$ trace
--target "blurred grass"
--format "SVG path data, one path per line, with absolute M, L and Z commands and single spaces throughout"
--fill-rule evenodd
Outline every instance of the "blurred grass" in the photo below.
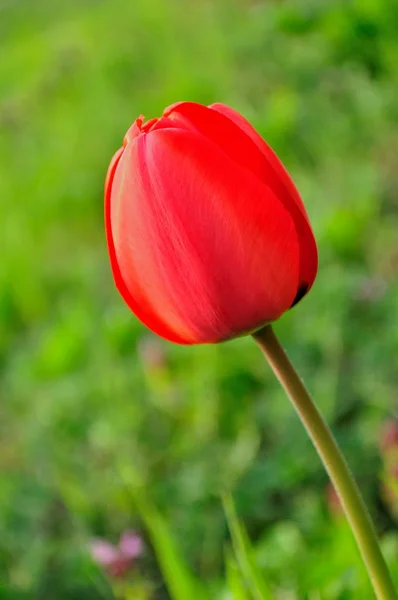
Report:
M 319 243 L 321 264 L 317 282 L 309 297 L 277 325 L 278 332 L 339 440 L 358 479 L 398 577 L 397 523 L 380 492 L 381 459 L 377 444 L 380 424 L 397 411 L 398 198 L 398 28 L 396 3 L 385 0 L 218 1 L 214 2 L 87 0 L 64 2 L 14 0 L 0 5 L 0 215 L 2 247 L 0 266 L 0 598 L 83 599 L 111 598 L 115 593 L 91 561 L 85 546 L 93 535 L 116 539 L 125 527 L 145 529 L 125 487 L 140 485 L 163 514 L 184 558 L 214 598 L 226 598 L 223 559 L 227 530 L 219 493 L 233 489 L 237 508 L 255 548 L 257 561 L 277 598 L 337 600 L 372 597 L 350 534 L 327 510 L 325 473 L 292 410 L 249 338 L 214 347 L 182 348 L 151 339 L 122 303 L 112 284 L 103 231 L 103 181 L 108 162 L 136 115 L 157 116 L 166 105 L 180 99 L 227 102 L 245 114 L 284 160 L 304 197 Z M 151 581 L 150 591 L 139 592 L 142 598 L 169 598 L 149 541 L 146 552 L 131 581 Z
M 232 497 L 226 494 L 223 498 L 223 506 L 229 529 L 236 561 L 242 578 L 245 582 L 246 586 L 254 600 L 272 600 L 272 596 L 268 584 L 264 579 L 263 574 L 259 568 L 253 555 L 253 550 L 245 530 L 238 518 Z M 234 588 L 237 586 L 234 580 Z M 239 595 L 241 595 L 241 589 L 239 589 Z M 231 567 L 234 564 L 229 563 Z

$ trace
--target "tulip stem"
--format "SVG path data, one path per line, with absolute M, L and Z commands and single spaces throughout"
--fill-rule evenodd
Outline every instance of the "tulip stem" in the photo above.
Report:
M 397 600 L 398 596 L 379 546 L 375 530 L 370 517 L 355 481 L 343 456 L 328 426 L 312 400 L 303 383 L 274 333 L 272 327 L 269 325 L 252 335 L 253 336 L 285 391 L 292 402 L 320 457 L 338 494 L 353 533 L 355 537 L 367 570 L 375 593 L 378 600 Z

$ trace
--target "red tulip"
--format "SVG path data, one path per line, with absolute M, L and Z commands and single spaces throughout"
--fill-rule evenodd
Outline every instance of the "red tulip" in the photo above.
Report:
M 289 175 L 273 151 L 241 115 L 225 105 L 215 104 L 208 107 L 190 102 L 179 102 L 165 109 L 163 116 L 143 123 L 143 117 L 138 118 L 126 134 L 122 148 L 115 154 L 108 171 L 105 189 L 105 211 L 108 247 L 116 286 L 129 307 L 142 322 L 159 335 L 174 342 L 188 344 L 217 342 L 252 332 L 279 317 L 305 295 L 313 284 L 317 270 L 317 248 L 305 208 Z

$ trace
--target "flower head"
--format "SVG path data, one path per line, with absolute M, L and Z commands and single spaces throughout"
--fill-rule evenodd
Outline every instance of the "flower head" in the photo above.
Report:
M 157 334 L 172 341 L 185 344 L 218 342 L 251 332 L 278 318 L 302 298 L 311 288 L 317 272 L 317 247 L 306 212 L 298 192 L 289 175 L 273 151 L 241 115 L 223 104 L 204 106 L 190 102 L 180 102 L 165 109 L 162 116 L 143 123 L 143 117 L 138 118 L 126 134 L 122 148 L 115 154 L 108 171 L 105 189 L 105 214 L 108 246 L 115 283 L 126 303 L 139 319 Z
M 107 572 L 110 576 L 121 577 L 125 575 L 134 565 L 134 560 L 142 554 L 143 548 L 143 544 L 141 538 L 134 532 L 127 530 L 121 536 L 117 546 L 104 539 L 98 538 L 94 539 L 90 544 L 90 549 L 93 560 Z

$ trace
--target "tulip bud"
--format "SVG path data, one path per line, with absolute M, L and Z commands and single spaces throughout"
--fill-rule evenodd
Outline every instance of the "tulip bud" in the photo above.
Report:
M 166 108 L 162 117 L 143 123 L 143 117 L 137 119 L 125 136 L 123 146 L 115 155 L 109 168 L 105 188 L 105 216 L 109 254 L 115 283 L 124 300 L 136 316 L 155 333 L 171 341 L 185 344 L 218 342 L 252 332 L 277 319 L 303 297 L 311 288 L 317 272 L 317 247 L 306 212 L 298 192 L 287 172 L 273 151 L 242 116 L 225 105 L 215 104 L 208 107 L 189 102 L 181 102 Z

